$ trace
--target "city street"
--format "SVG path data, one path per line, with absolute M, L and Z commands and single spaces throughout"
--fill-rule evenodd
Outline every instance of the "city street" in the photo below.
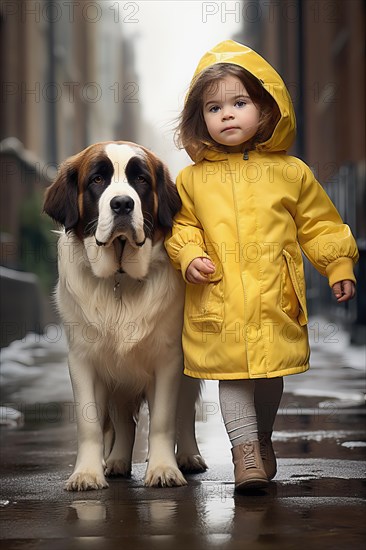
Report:
M 0 204 L 0 549 L 15 550 L 366 550 L 366 253 L 365 28 L 366 0 L 242 0 L 233 2 L 173 0 L 0 0 L 1 73 Z M 252 378 L 302 370 L 307 357 L 306 323 L 311 347 L 310 371 L 284 377 L 284 390 L 272 436 L 278 472 L 265 489 L 236 494 L 231 446 L 221 415 L 218 381 L 204 381 L 196 410 L 196 441 L 209 470 L 186 476 L 187 486 L 170 488 L 144 487 L 148 450 L 149 413 L 145 403 L 139 412 L 130 478 L 109 477 L 107 489 L 72 492 L 63 489 L 75 466 L 78 445 L 76 411 L 84 421 L 82 469 L 98 447 L 88 441 L 88 433 L 98 434 L 99 397 L 107 395 L 87 373 L 89 357 L 101 360 L 110 380 L 131 380 L 140 363 L 148 370 L 156 349 L 161 363 L 171 374 L 172 338 L 164 330 L 175 326 L 179 304 L 168 271 L 157 272 L 164 259 L 156 246 L 163 238 L 172 262 L 188 282 L 185 320 L 187 365 L 206 373 L 225 372 L 229 379 L 247 368 Z M 167 410 L 174 423 L 174 397 L 165 381 L 154 396 L 157 451 L 167 455 L 161 432 L 172 433 L 160 412 Z M 63 318 L 85 370 L 75 368 L 74 387 L 82 390 L 74 402 L 67 361 L 67 337 L 59 319 Z M 131 427 L 115 392 L 108 400 L 111 413 Z M 269 418 L 277 397 L 266 386 L 262 405 Z M 118 365 L 119 351 L 126 343 L 135 361 Z M 110 461 L 121 458 L 124 437 L 119 437 Z M 150 328 L 158 328 L 145 348 L 141 335 Z M 215 272 L 203 279 L 198 275 L 210 270 L 206 255 L 215 263 Z M 242 405 L 235 396 L 225 408 L 229 413 Z M 353 301 L 353 269 L 358 286 Z M 254 425 L 247 414 L 247 434 Z M 54 290 L 59 277 L 63 291 Z
M 63 491 L 63 483 L 72 470 L 76 454 L 76 427 L 72 412 L 72 396 L 67 373 L 64 343 L 42 342 L 22 342 L 5 349 L 3 356 L 3 404 L 24 413 L 25 421 L 14 412 L 2 413 L 2 423 L 10 419 L 11 425 L 1 428 L 1 546 L 4 550 L 17 549 L 57 550 L 130 548 L 135 550 L 276 549 L 365 549 L 365 543 L 365 385 L 365 349 L 349 345 L 347 333 L 321 319 L 312 319 L 308 327 L 312 342 L 312 368 L 308 373 L 286 378 L 285 392 L 275 427 L 274 444 L 279 464 L 278 474 L 266 491 L 245 495 L 234 494 L 230 448 L 219 412 L 216 382 L 208 382 L 197 411 L 197 432 L 200 449 L 210 468 L 203 474 L 188 476 L 188 487 L 151 490 L 143 486 L 146 450 L 146 415 L 141 415 L 131 480 L 111 479 L 107 490 L 71 493 Z

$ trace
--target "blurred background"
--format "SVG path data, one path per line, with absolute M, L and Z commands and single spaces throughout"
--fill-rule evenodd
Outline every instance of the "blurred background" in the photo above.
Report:
M 173 176 L 190 161 L 184 151 L 177 151 L 173 142 L 174 129 L 188 85 L 198 61 L 204 52 L 221 40 L 232 38 L 253 48 L 269 60 L 284 78 L 294 101 L 298 125 L 297 140 L 291 152 L 309 164 L 357 238 L 360 250 L 357 299 L 347 306 L 335 306 L 326 280 L 306 265 L 309 308 L 312 315 L 322 314 L 332 323 L 341 323 L 351 334 L 351 341 L 356 343 L 364 340 L 366 324 L 365 104 L 365 0 L 252 0 L 220 2 L 182 1 L 52 0 L 0 0 L 1 71 L 0 202 L 1 255 L 0 260 L 1 304 L 0 345 L 4 347 L 30 333 L 43 335 L 50 344 L 58 339 L 58 321 L 50 299 L 57 275 L 55 236 L 51 231 L 53 225 L 42 212 L 43 191 L 52 182 L 59 162 L 94 142 L 113 139 L 136 141 L 153 150 L 167 163 Z

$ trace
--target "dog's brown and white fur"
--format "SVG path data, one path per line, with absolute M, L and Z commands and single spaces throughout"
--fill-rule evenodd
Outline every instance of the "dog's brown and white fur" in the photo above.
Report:
M 108 486 L 104 475 L 130 475 L 136 416 L 143 399 L 148 401 L 150 417 L 148 463 L 145 478 L 146 486 L 185 486 L 186 481 L 180 470 L 203 471 L 206 467 L 197 447 L 194 431 L 195 403 L 199 393 L 199 381 L 183 377 L 181 343 L 183 292 L 181 276 L 171 267 L 163 246 L 164 235 L 171 227 L 173 217 L 180 207 L 179 197 L 166 169 L 156 156 L 141 146 L 128 142 L 106 142 L 93 145 L 68 160 L 61 166 L 57 179 L 47 191 L 44 211 L 65 228 L 58 243 L 59 279 L 56 291 L 56 301 L 68 335 L 69 351 L 69 366 L 75 401 L 78 435 L 78 453 L 74 471 L 66 483 L 66 490 L 98 489 Z M 176 438 L 176 412 L 178 406 L 179 410 L 178 436 Z M 177 441 L 177 459 L 174 453 Z

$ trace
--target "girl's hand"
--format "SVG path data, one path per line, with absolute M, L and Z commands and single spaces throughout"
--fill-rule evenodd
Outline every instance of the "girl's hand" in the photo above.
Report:
M 205 257 L 198 257 L 193 260 L 188 266 L 186 272 L 186 277 L 187 281 L 194 284 L 206 283 L 210 282 L 209 281 L 208 275 L 214 273 L 215 269 L 215 265 L 213 263 L 209 258 Z
M 332 288 L 335 297 L 338 303 L 345 302 L 351 299 L 355 296 L 355 285 L 353 281 L 349 280 L 344 280 L 334 284 Z

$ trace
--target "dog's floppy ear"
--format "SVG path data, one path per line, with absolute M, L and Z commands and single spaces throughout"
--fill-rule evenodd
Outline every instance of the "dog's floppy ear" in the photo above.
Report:
M 77 171 L 72 162 L 68 160 L 60 166 L 59 172 L 56 180 L 46 191 L 44 205 L 44 211 L 54 220 L 65 227 L 66 232 L 75 228 L 79 220 L 78 201 Z
M 171 229 L 174 217 L 181 208 L 181 200 L 177 191 L 176 187 L 172 181 L 169 173 L 167 169 L 160 161 L 157 170 L 157 182 L 158 204 L 158 221 L 160 226 L 165 229 Z

